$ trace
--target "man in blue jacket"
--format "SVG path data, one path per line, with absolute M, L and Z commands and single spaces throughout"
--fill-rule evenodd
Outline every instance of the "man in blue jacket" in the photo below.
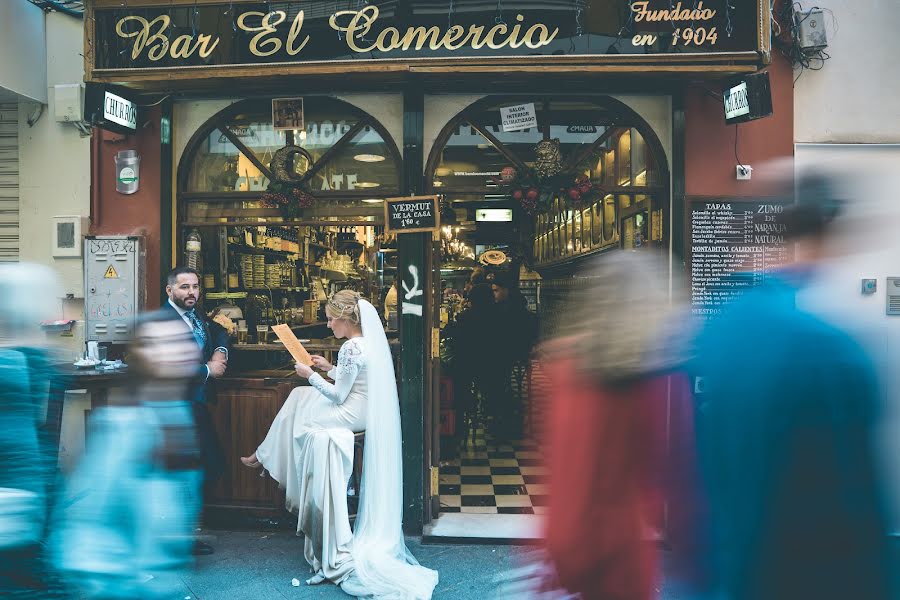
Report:
M 843 203 L 835 198 L 834 186 L 822 176 L 799 181 L 797 203 L 786 212 L 786 226 L 796 242 L 796 262 L 771 281 L 743 295 L 718 321 L 711 322 L 699 338 L 697 374 L 704 376 L 705 391 L 697 397 L 697 445 L 707 481 L 713 528 L 712 553 L 721 586 L 731 600 L 845 600 L 851 598 L 888 599 L 887 527 L 872 438 L 878 419 L 879 389 L 872 361 L 845 331 L 796 305 L 796 294 L 808 285 L 824 255 L 827 234 Z
M 206 314 L 199 306 L 202 292 L 198 272 L 186 266 L 173 269 L 168 275 L 166 289 L 168 301 L 161 309 L 170 312 L 172 318 L 183 321 L 202 351 L 202 362 L 198 366 L 192 393 L 195 420 L 205 475 L 208 480 L 216 479 L 224 468 L 224 460 L 207 405 L 214 397 L 211 389 L 213 381 L 226 373 L 228 358 L 228 333 L 222 326 L 208 318 Z M 199 554 L 210 554 L 213 550 L 206 544 L 198 542 L 194 551 Z

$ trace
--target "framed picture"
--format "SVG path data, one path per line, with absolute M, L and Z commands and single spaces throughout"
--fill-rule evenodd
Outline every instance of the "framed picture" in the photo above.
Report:
M 52 218 L 52 256 L 57 257 L 81 257 L 82 245 L 82 217 L 78 215 L 71 216 L 56 216 Z
M 272 100 L 273 129 L 278 130 L 302 130 L 305 128 L 304 117 L 304 109 L 303 98 L 278 98 Z

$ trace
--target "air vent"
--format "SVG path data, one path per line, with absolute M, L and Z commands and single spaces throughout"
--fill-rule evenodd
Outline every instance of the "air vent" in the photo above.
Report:
M 900 315 L 900 277 L 888 277 L 887 282 L 886 299 L 887 297 L 886 314 L 889 315 Z

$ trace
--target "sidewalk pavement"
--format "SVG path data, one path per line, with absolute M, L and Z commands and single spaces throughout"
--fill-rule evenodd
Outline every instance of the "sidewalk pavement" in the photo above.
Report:
M 172 600 L 188 600 L 325 599 L 346 600 L 350 598 L 334 585 L 307 586 L 304 582 L 311 574 L 302 557 L 302 539 L 289 532 L 207 531 L 214 555 L 198 557 L 194 570 L 182 575 L 171 596 Z M 415 538 L 407 538 L 407 546 L 422 564 L 440 571 L 440 582 L 434 593 L 435 600 L 497 600 L 503 596 L 503 581 L 521 569 L 538 552 L 531 546 L 446 545 L 422 544 Z M 694 600 L 670 590 L 664 589 L 659 600 Z M 299 588 L 291 585 L 295 577 L 300 583 Z

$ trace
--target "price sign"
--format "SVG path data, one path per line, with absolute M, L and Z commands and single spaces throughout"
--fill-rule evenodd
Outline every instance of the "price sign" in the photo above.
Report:
M 410 197 L 389 198 L 385 200 L 385 232 L 397 234 L 421 232 L 433 232 L 438 231 L 440 225 L 438 196 L 414 196 Z

